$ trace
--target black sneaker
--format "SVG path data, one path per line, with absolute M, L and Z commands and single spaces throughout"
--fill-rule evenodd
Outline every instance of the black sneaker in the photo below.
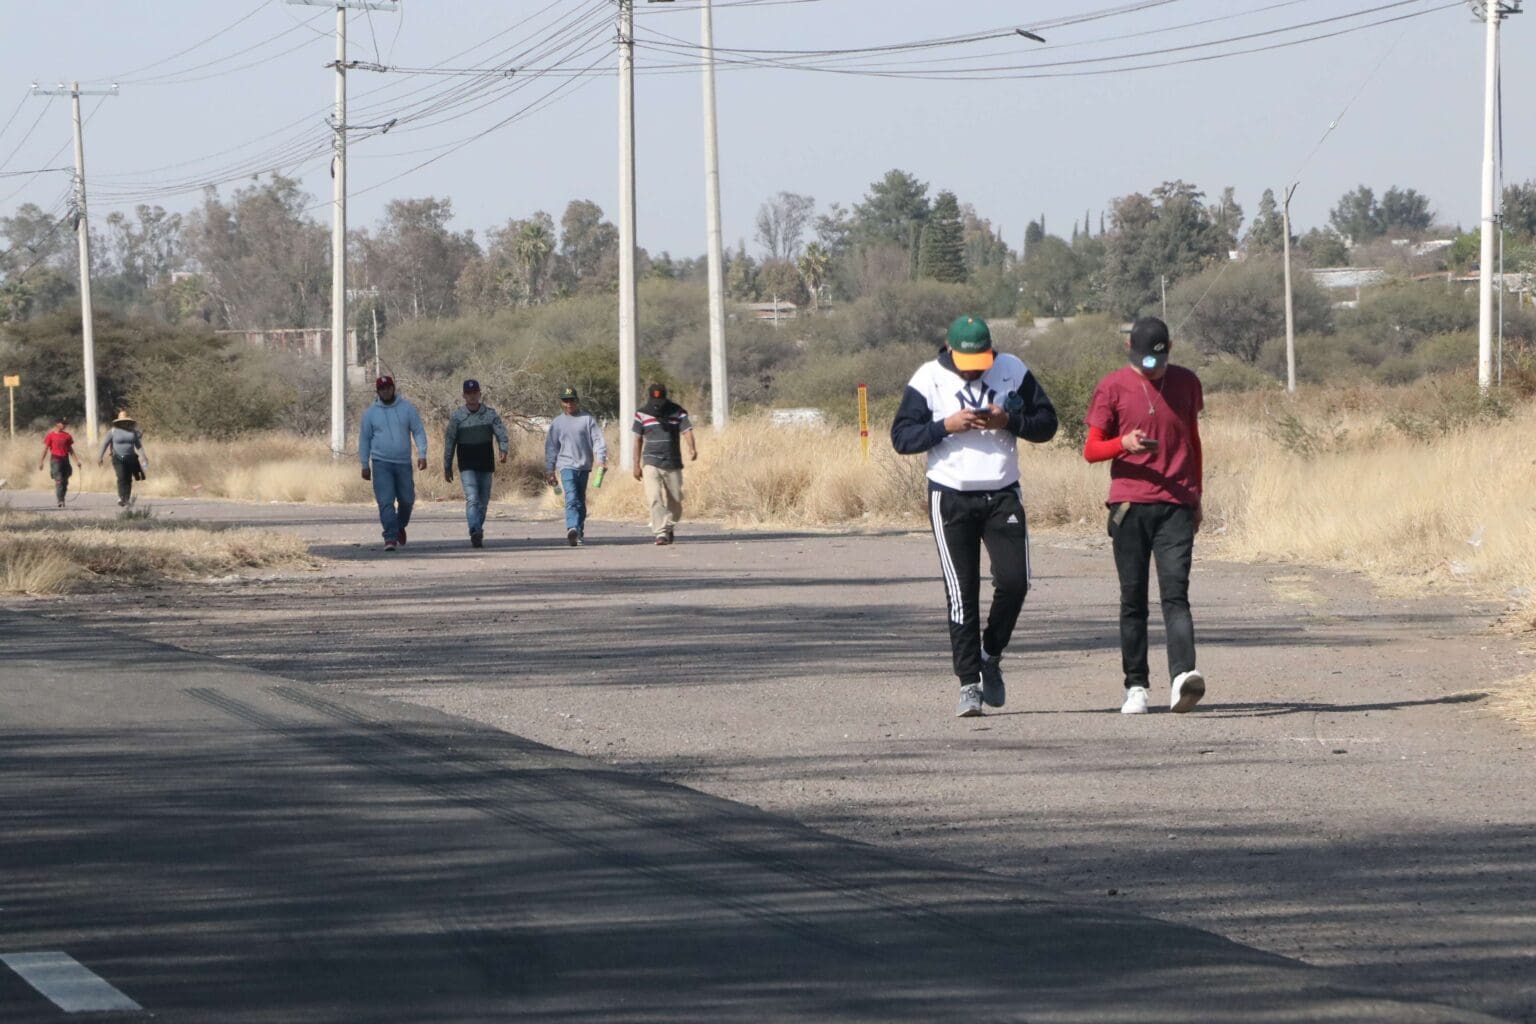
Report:
M 567 539 L 569 546 L 574 547 L 578 546 L 580 537 L 579 532 L 573 528 L 567 531 Z
M 1005 704 L 1005 684 L 1000 667 L 1001 656 L 988 659 L 983 658 L 981 668 L 981 692 L 984 703 L 989 707 L 1000 708 Z
M 981 685 L 973 683 L 962 686 L 959 701 L 956 708 L 956 717 L 976 717 L 984 715 Z
M 479 531 L 470 532 L 470 542 L 473 548 L 483 548 L 483 532 Z

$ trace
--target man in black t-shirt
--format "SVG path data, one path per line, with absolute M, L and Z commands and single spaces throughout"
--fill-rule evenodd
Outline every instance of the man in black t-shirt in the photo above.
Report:
M 683 482 L 682 448 L 685 441 L 690 462 L 697 460 L 697 450 L 692 427 L 687 411 L 669 399 L 666 386 L 654 383 L 648 390 L 648 401 L 636 412 L 632 430 L 635 436 L 635 479 L 643 480 L 650 509 L 650 523 L 658 545 L 673 544 L 675 525 L 682 516 Z

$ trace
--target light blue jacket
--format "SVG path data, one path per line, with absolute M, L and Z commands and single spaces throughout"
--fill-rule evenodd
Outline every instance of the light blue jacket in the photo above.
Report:
M 364 413 L 359 430 L 359 456 L 362 467 L 369 467 L 370 459 L 383 462 L 411 464 L 411 438 L 414 436 L 420 460 L 428 458 L 428 445 L 426 432 L 416 407 L 406 399 L 397 396 L 393 402 L 387 405 L 377 399 Z

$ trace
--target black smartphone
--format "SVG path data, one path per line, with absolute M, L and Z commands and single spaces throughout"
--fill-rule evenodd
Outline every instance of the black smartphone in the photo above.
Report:
M 1154 438 L 1141 438 L 1141 444 L 1145 452 L 1155 452 L 1159 450 L 1160 446 L 1160 442 Z

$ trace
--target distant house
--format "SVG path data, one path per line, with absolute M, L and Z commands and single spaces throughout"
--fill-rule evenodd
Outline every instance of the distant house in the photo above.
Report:
M 1309 269 L 1307 272 L 1319 287 L 1332 291 L 1354 290 L 1354 299 L 1337 300 L 1332 304 L 1337 308 L 1353 308 L 1358 307 L 1362 288 L 1383 283 L 1389 278 L 1387 272 L 1380 268 L 1349 267 Z
M 785 301 L 756 303 L 745 304 L 745 308 L 753 319 L 763 321 L 793 320 L 798 318 L 799 310 L 796 304 Z
M 331 330 L 327 328 L 306 328 L 302 329 L 238 329 L 216 331 L 219 335 L 242 341 L 251 346 L 282 354 L 303 355 L 318 359 L 329 359 L 331 350 Z M 346 333 L 345 363 L 349 367 L 359 367 L 358 341 L 356 329 L 349 329 Z

